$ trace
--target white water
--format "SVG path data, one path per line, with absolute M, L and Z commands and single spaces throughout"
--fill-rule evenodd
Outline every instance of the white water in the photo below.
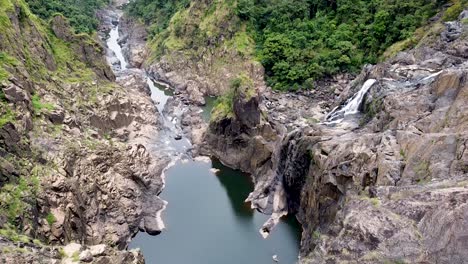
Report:
M 340 123 L 346 116 L 353 115 L 359 113 L 359 109 L 365 96 L 371 87 L 376 83 L 376 79 L 368 79 L 362 86 L 360 90 L 347 102 L 345 106 L 341 107 L 337 107 L 330 112 L 326 117 L 326 124 L 333 124 Z
M 119 36 L 119 27 L 118 25 L 114 27 L 113 26 L 109 34 L 109 38 L 107 41 L 108 47 L 113 51 L 120 62 L 120 69 L 123 70 L 127 69 L 128 64 L 127 63 L 123 55 L 122 49 L 120 45 L 118 44 Z

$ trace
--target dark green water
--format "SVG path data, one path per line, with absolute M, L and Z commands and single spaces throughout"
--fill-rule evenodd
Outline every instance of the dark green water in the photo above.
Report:
M 205 98 L 205 103 L 206 103 L 204 107 L 203 108 L 202 116 L 206 123 L 210 121 L 211 113 L 212 109 L 214 108 L 215 104 L 217 98 L 215 97 L 208 96 L 206 97 Z
M 281 263 L 296 263 L 298 254 L 300 233 L 299 224 L 291 217 L 280 223 L 266 240 L 262 238 L 258 231 L 268 217 L 251 209 L 249 204 L 243 202 L 253 188 L 251 180 L 248 175 L 230 169 L 215 161 L 191 161 L 180 161 L 166 172 L 166 187 L 161 196 L 168 204 L 163 216 L 166 228 L 160 235 L 153 237 L 143 233 L 138 234 L 131 243 L 130 248 L 141 248 L 147 263 L 178 264 L 188 263 L 199 264 L 251 264 L 274 263 L 272 256 L 277 255 Z M 219 170 L 215 174 L 211 168 Z

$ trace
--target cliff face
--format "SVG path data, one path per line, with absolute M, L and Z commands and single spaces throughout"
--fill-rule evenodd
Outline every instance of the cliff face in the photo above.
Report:
M 129 240 L 139 229 L 155 233 L 161 228 L 155 221 L 157 211 L 164 206 L 162 201 L 152 198 L 152 203 L 146 199 L 146 195 L 154 195 L 160 192 L 162 185 L 160 174 L 167 161 L 165 157 L 156 157 L 147 150 L 151 135 L 158 134 L 156 108 L 148 95 L 148 88 L 141 76 L 132 74 L 116 79 L 105 59 L 105 48 L 98 40 L 83 34 L 77 35 L 72 33 L 65 18 L 57 15 L 50 22 L 50 27 L 31 13 L 23 0 L 6 0 L 0 2 L 0 86 L 0 230 L 2 254 L 2 261 L 18 263 L 32 261 L 38 262 L 69 257 L 86 250 L 88 245 L 107 244 L 103 249 L 95 249 L 82 254 L 89 260 L 117 263 L 135 263 L 143 261 L 139 253 L 117 252 L 112 247 L 124 249 Z M 59 254 L 58 248 L 71 242 L 77 242 L 87 246 L 70 249 L 68 257 Z M 16 250 L 15 243 L 19 240 L 27 246 L 21 250 Z M 47 252 L 43 254 L 35 254 L 39 250 Z
M 263 159 L 271 162 L 266 173 L 262 162 L 257 166 L 243 166 L 253 157 L 244 150 L 239 162 L 229 164 L 234 158 L 229 154 L 232 149 L 246 150 L 243 143 L 258 137 L 259 132 L 235 142 L 239 134 L 226 132 L 226 122 L 212 121 L 206 137 L 214 155 L 226 160 L 227 164 L 254 173 L 257 185 L 250 198 L 267 204 L 275 196 L 282 196 L 289 212 L 296 213 L 303 226 L 301 249 L 301 263 L 351 262 L 368 263 L 404 262 L 445 263 L 463 263 L 466 259 L 468 220 L 467 210 L 468 180 L 466 147 L 468 118 L 466 106 L 468 67 L 467 63 L 468 45 L 467 11 L 463 11 L 457 21 L 445 23 L 433 22 L 416 48 L 399 53 L 393 58 L 374 66 L 367 66 L 360 75 L 343 89 L 339 87 L 335 101 L 329 101 L 318 94 L 298 95 L 279 95 L 265 91 L 259 106 L 269 118 L 285 125 L 291 132 L 273 138 L 273 142 L 263 146 L 274 146 Z M 324 119 L 325 105 L 344 105 L 369 79 L 376 79 L 375 83 L 366 94 L 360 108 L 362 114 L 356 119 L 333 124 L 315 124 Z M 260 126 L 256 122 L 242 131 L 258 131 Z M 283 114 L 287 117 L 290 111 L 295 119 L 271 118 Z M 283 109 L 280 104 L 292 104 L 294 110 Z M 278 186 L 282 186 L 284 193 L 277 192 Z M 219 142 L 232 142 L 221 146 Z
M 311 151 L 312 161 L 302 190 L 301 205 L 299 216 L 304 227 L 303 252 L 309 255 L 304 262 L 317 262 L 355 260 L 371 263 L 387 260 L 410 262 L 449 263 L 463 263 L 467 256 L 462 248 L 467 246 L 465 237 L 468 220 L 466 213 L 467 203 L 467 157 L 465 152 L 467 113 L 464 104 L 467 98 L 467 25 L 462 23 L 466 16 L 466 11 L 460 15 L 458 21 L 434 25 L 416 49 L 400 53 L 392 59 L 367 69 L 361 74 L 361 79 L 376 79 L 378 84 L 372 87 L 364 101 L 362 108 L 364 115 L 359 128 L 351 132 L 330 133 L 325 130 L 321 142 L 313 146 Z

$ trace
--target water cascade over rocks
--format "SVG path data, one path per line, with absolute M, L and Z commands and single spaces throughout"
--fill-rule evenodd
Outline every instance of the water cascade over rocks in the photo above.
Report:
M 351 98 L 348 101 L 345 105 L 340 108 L 340 106 L 338 106 L 333 110 L 326 116 L 326 124 L 333 124 L 340 123 L 345 117 L 349 115 L 353 115 L 359 113 L 359 110 L 367 93 L 372 86 L 378 81 L 374 79 L 368 79 L 362 86 L 360 90 Z

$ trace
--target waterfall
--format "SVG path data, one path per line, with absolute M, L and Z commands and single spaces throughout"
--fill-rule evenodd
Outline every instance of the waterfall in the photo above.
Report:
M 359 108 L 361 105 L 364 97 L 371 87 L 375 84 L 376 80 L 374 79 L 368 79 L 362 86 L 360 90 L 348 100 L 346 104 L 342 107 L 339 106 L 332 110 L 325 118 L 326 122 L 324 123 L 329 124 L 340 123 L 346 116 L 355 114 L 359 113 Z
M 120 70 L 124 70 L 128 68 L 128 64 L 123 54 L 122 49 L 118 41 L 120 36 L 119 33 L 119 27 L 118 25 L 114 27 L 110 31 L 109 35 L 109 39 L 107 40 L 107 44 L 108 46 L 115 54 L 120 63 Z

